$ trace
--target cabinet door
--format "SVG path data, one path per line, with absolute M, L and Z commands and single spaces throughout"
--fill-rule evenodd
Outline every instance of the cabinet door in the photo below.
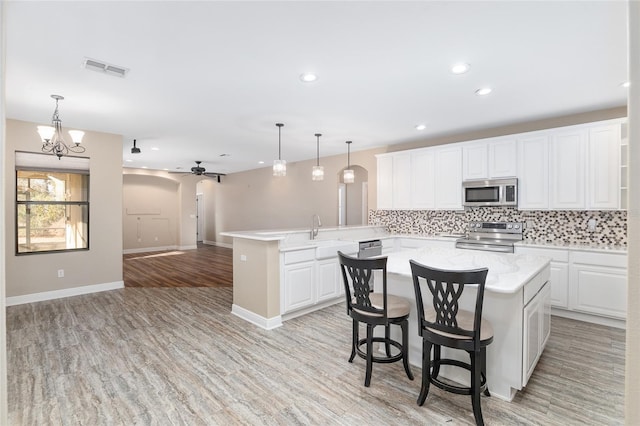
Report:
M 502 140 L 492 141 L 488 143 L 488 178 L 496 178 L 513 177 L 517 176 L 517 148 L 515 139 L 504 139 Z
M 333 299 L 341 295 L 340 289 L 342 285 L 339 273 L 339 264 L 337 259 L 328 259 L 326 260 L 318 261 L 317 266 L 317 278 L 316 282 L 317 296 L 317 302 L 320 302 Z
M 569 269 L 567 263 L 561 263 L 552 261 L 550 265 L 550 302 L 553 307 L 568 308 L 568 293 Z
M 435 155 L 432 149 L 415 153 L 412 157 L 411 170 L 411 203 L 413 209 L 433 209 L 435 206 Z
M 464 145 L 462 149 L 463 180 L 468 180 L 487 179 L 489 175 L 488 172 L 488 166 L 487 161 L 488 157 L 487 152 L 487 142 L 473 142 Z
M 436 184 L 435 188 L 436 202 L 436 209 L 455 210 L 462 210 L 462 151 L 460 146 L 435 150 L 436 160 Z
M 393 209 L 393 157 L 389 156 L 377 157 L 377 209 Z
M 540 349 L 539 344 L 542 333 L 541 325 L 542 323 L 540 307 L 540 298 L 535 296 L 524 309 L 523 359 L 523 368 L 522 385 L 525 386 L 535 367 L 539 354 Z
M 588 158 L 589 156 L 588 167 L 589 184 L 588 199 L 588 208 L 593 209 L 619 209 L 620 187 L 620 124 L 597 127 L 589 129 Z
M 626 318 L 627 294 L 627 276 L 626 269 L 603 266 L 596 266 L 581 264 L 573 264 L 571 271 L 572 297 L 571 308 L 575 310 L 622 319 Z
M 314 287 L 314 262 L 303 262 L 295 264 L 287 265 L 284 268 L 284 292 L 284 308 L 283 313 L 285 313 L 301 308 L 313 305 L 315 302 Z
M 409 209 L 411 206 L 411 154 L 397 154 L 393 156 L 393 180 L 392 189 L 393 209 Z
M 582 209 L 586 208 L 585 197 L 585 173 L 586 143 L 587 133 L 585 129 L 574 129 L 560 132 L 553 134 L 551 139 L 549 160 L 550 166 L 549 174 L 550 192 L 550 209 Z
M 549 205 L 548 190 L 549 179 L 548 158 L 548 136 L 537 136 L 528 138 L 518 139 L 517 144 L 518 152 L 517 156 L 518 184 L 519 195 L 518 204 L 518 209 L 548 209 Z

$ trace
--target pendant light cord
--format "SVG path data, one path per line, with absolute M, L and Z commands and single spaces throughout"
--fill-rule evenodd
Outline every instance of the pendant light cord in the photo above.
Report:
M 278 126 L 279 132 L 279 149 L 278 160 L 281 160 L 281 127 L 285 125 L 282 123 L 276 123 L 277 128 Z
M 315 134 L 315 135 L 317 138 L 317 162 L 316 166 L 319 166 L 319 137 L 322 135 L 320 134 Z

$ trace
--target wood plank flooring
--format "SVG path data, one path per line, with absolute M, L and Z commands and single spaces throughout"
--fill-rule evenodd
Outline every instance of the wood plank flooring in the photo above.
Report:
M 123 255 L 123 271 L 125 287 L 231 287 L 233 282 L 232 249 L 208 245 L 199 245 L 197 249 L 191 250 L 178 250 L 128 254 Z
M 416 405 L 420 381 L 408 381 L 400 364 L 375 365 L 370 389 L 363 386 L 365 367 L 363 359 L 346 362 L 350 353 L 351 323 L 341 303 L 286 322 L 281 328 L 264 331 L 230 314 L 233 288 L 125 288 L 119 290 L 9 307 L 7 313 L 9 421 L 11 425 L 354 425 L 382 424 L 397 425 L 473 425 L 470 397 L 451 395 L 433 387 L 423 408 Z M 486 425 L 623 425 L 625 331 L 553 317 L 551 339 L 526 389 L 511 404 L 493 397 L 481 399 Z M 415 376 L 420 377 L 418 367 L 413 369 Z

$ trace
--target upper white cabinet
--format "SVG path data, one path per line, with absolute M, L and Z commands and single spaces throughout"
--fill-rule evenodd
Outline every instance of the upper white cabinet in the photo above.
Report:
M 462 149 L 458 144 L 441 147 L 428 148 L 387 154 L 377 155 L 378 171 L 378 209 L 462 209 L 461 187 L 462 183 Z
M 585 164 L 588 130 L 579 128 L 564 131 L 552 132 L 549 150 L 549 185 L 550 208 L 555 209 L 585 209 Z
M 436 208 L 440 209 L 455 210 L 462 209 L 462 150 L 460 146 L 454 146 L 452 145 L 444 148 L 439 148 L 435 150 L 435 202 Z
M 518 193 L 519 197 L 518 202 L 519 209 L 548 209 L 549 205 L 548 189 L 549 183 L 549 169 L 548 136 L 533 136 L 520 138 L 517 142 L 518 154 Z
M 589 129 L 588 164 L 589 176 L 588 183 L 587 204 L 589 209 L 619 209 L 619 196 L 621 186 L 620 179 L 620 171 L 621 160 L 620 155 L 621 141 L 620 126 L 613 125 L 596 127 Z
M 463 180 L 491 179 L 493 178 L 516 177 L 517 163 L 517 150 L 515 138 L 497 138 L 466 143 L 463 147 Z
M 377 209 L 393 209 L 393 157 L 389 156 L 377 156 Z
M 535 210 L 546 209 L 560 210 L 567 209 L 588 209 L 599 210 L 620 208 L 620 170 L 621 120 L 617 120 L 607 123 L 589 124 L 519 135 L 517 140 L 518 154 L 519 201 L 518 208 Z
M 523 210 L 612 209 L 621 209 L 621 192 L 626 195 L 626 170 L 623 157 L 626 152 L 623 148 L 621 130 L 623 119 L 585 124 L 454 144 L 377 155 L 378 166 L 377 209 L 429 209 L 462 210 L 462 180 L 473 180 L 518 177 L 518 208 Z
M 412 208 L 417 209 L 435 209 L 435 155 L 434 150 L 423 150 L 417 152 L 412 155 L 411 172 L 411 190 Z

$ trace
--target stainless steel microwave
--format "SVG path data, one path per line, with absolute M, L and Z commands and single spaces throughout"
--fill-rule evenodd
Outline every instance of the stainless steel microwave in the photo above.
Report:
M 518 195 L 517 184 L 517 178 L 511 178 L 507 179 L 483 180 L 477 180 L 463 181 L 463 205 L 471 207 L 496 206 L 517 206 L 517 199 Z

